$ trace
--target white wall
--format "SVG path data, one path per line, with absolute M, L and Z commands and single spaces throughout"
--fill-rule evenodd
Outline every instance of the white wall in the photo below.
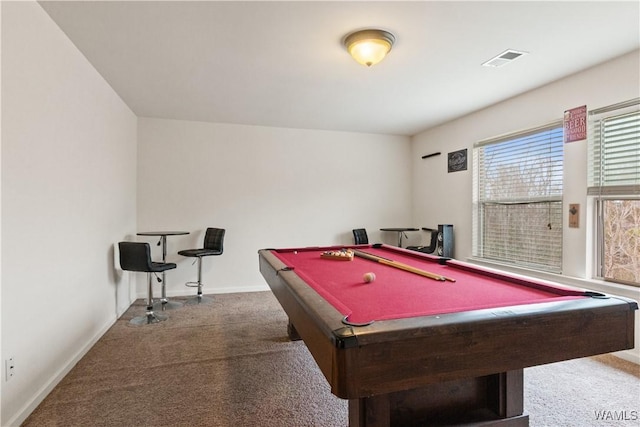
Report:
M 168 260 L 178 263 L 178 268 L 167 273 L 167 295 L 194 294 L 194 289 L 184 287 L 184 282 L 196 279 L 196 268 L 191 259 L 176 255 L 179 249 L 201 247 L 206 227 L 226 228 L 224 255 L 203 260 L 203 278 L 206 293 L 212 293 L 268 289 L 258 269 L 257 251 L 262 248 L 342 244 L 352 243 L 352 228 L 366 227 L 371 241 L 395 243 L 395 235 L 381 235 L 378 228 L 411 225 L 410 141 L 407 137 L 279 128 L 140 118 L 138 129 L 138 231 L 182 230 L 191 232 L 186 236 L 168 237 Z M 138 295 L 143 296 L 145 291 L 141 278 Z M 157 259 L 161 256 L 158 246 L 153 246 Z M 143 241 L 158 242 L 155 238 L 138 238 Z
M 454 227 L 456 259 L 466 259 L 472 255 L 472 221 L 472 151 L 474 142 L 491 137 L 535 127 L 562 119 L 565 110 L 584 105 L 590 110 L 624 101 L 640 96 L 640 51 L 636 51 L 614 60 L 587 70 L 414 136 L 412 143 L 414 220 L 422 224 L 453 223 Z M 586 189 L 587 177 L 587 145 L 585 140 L 565 145 L 564 171 L 564 188 L 563 275 L 560 279 L 582 279 L 573 283 L 581 286 L 638 299 L 640 295 L 638 288 L 612 285 L 584 280 L 592 278 L 591 259 L 593 250 L 587 243 L 587 238 L 592 232 L 587 205 Z M 469 159 L 468 171 L 447 174 L 447 153 L 464 148 L 468 149 Z M 581 220 L 579 229 L 568 228 L 568 207 L 574 203 L 581 204 Z M 438 151 L 442 152 L 441 156 L 422 160 L 419 156 Z M 636 343 L 640 343 L 640 323 L 636 319 Z M 629 358 L 640 363 L 637 349 Z
M 2 426 L 18 425 L 67 371 L 131 303 L 127 278 L 114 269 L 113 243 L 135 232 L 136 204 L 136 117 L 40 7 L 36 2 L 1 2 L 2 12 L 2 282 L 2 362 L 11 355 L 15 361 L 15 377 L 7 382 L 2 381 Z

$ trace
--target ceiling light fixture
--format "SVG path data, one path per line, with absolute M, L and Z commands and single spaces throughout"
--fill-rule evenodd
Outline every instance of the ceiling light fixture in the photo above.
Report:
M 394 35 L 386 31 L 378 29 L 366 29 L 351 33 L 344 38 L 344 45 L 353 58 L 359 63 L 368 67 L 376 64 L 383 60 L 392 47 L 395 41 Z

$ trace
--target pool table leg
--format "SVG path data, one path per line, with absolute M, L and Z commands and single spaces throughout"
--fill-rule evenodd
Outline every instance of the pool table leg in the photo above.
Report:
M 493 398 L 490 404 L 494 412 L 504 418 L 514 417 L 522 414 L 524 410 L 524 395 L 523 391 L 524 387 L 523 369 L 496 374 L 490 378 L 495 383 L 491 386 L 494 392 L 489 398 Z
M 489 427 L 529 427 L 529 416 L 522 413 L 524 409 L 523 388 L 523 369 L 475 378 L 464 379 L 441 383 L 436 383 L 416 389 L 395 392 L 357 399 L 349 399 L 349 427 L 381 427 L 427 425 Z
M 298 332 L 292 322 L 289 320 L 287 328 L 287 333 L 290 340 L 294 341 L 301 340 L 301 338 Z
M 368 398 L 354 399 L 349 399 L 349 427 L 390 427 L 391 415 L 390 401 L 388 395 L 373 396 Z

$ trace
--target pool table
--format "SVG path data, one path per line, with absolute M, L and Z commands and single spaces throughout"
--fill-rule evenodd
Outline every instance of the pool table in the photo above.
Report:
M 291 339 L 302 339 L 330 385 L 333 394 L 349 401 L 349 426 L 473 425 L 478 426 L 528 426 L 530 421 L 523 409 L 523 369 L 532 366 L 633 348 L 636 302 L 625 298 L 591 292 L 550 282 L 522 277 L 392 246 L 375 244 L 259 250 L 260 271 L 289 318 L 288 332 Z M 354 257 L 341 258 L 324 256 L 346 250 Z M 375 273 L 375 281 L 364 282 L 363 274 Z

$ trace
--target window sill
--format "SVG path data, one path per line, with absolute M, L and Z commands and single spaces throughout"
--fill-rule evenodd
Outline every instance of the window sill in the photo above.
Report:
M 467 262 L 485 267 L 507 272 L 518 275 L 551 281 L 566 285 L 609 294 L 622 296 L 634 299 L 637 301 L 640 300 L 640 287 L 612 282 L 596 279 L 586 279 L 529 269 L 486 260 L 481 258 L 469 257 Z

